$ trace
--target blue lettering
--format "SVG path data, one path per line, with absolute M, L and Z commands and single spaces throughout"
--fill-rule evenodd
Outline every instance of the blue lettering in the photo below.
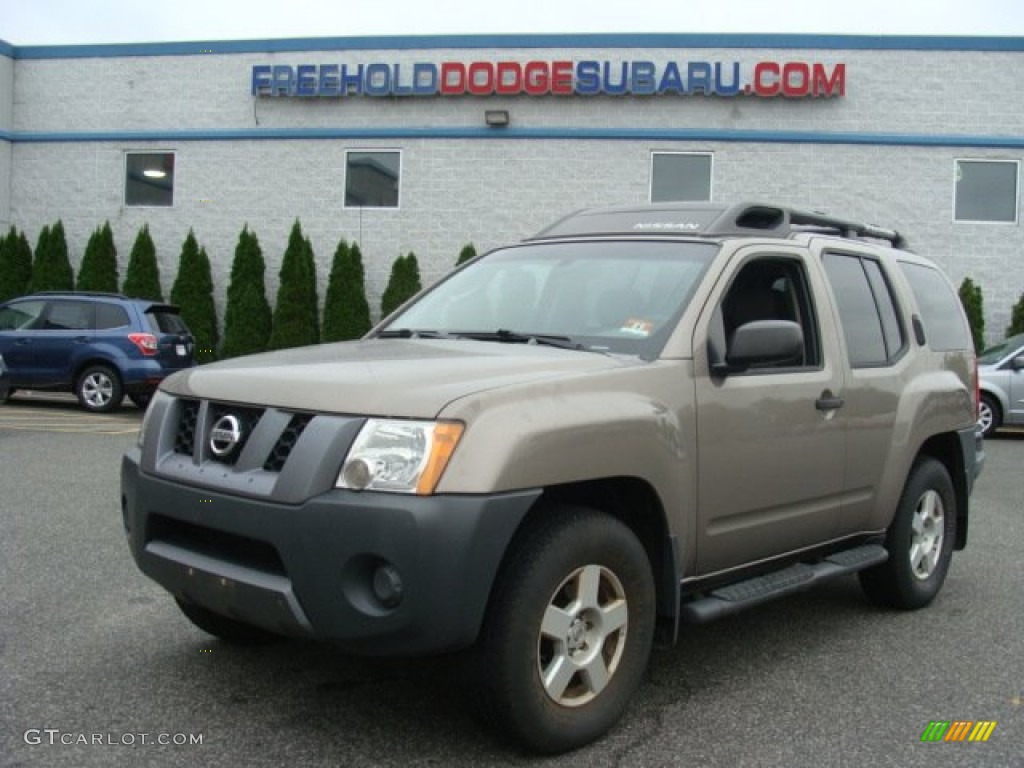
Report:
M 403 85 L 401 82 L 401 64 L 395 63 L 393 66 L 394 69 L 392 93 L 396 96 L 407 96 L 414 93 L 413 86 L 412 84 L 407 84 Z
M 292 67 L 288 65 L 274 65 L 272 70 L 271 95 L 278 96 L 289 96 L 293 95 L 295 87 L 295 80 L 294 71 Z
M 734 96 L 739 94 L 741 90 L 740 79 L 740 66 L 739 62 L 732 62 L 732 83 L 725 83 L 723 75 L 723 63 L 717 62 L 715 66 L 715 79 L 718 94 L 724 96 Z
M 700 91 L 707 95 L 714 93 L 714 83 L 712 80 L 712 71 L 710 63 L 706 62 L 692 62 L 688 64 L 688 72 L 687 77 L 689 85 L 689 89 L 691 93 L 696 93 Z
M 339 70 L 338 65 L 321 65 L 319 71 L 319 79 L 317 92 L 321 96 L 338 96 L 340 91 Z
M 296 82 L 295 95 L 302 97 L 316 96 L 317 89 L 316 67 L 312 65 L 299 65 L 296 69 Z
M 365 94 L 372 96 L 386 96 L 391 94 L 391 74 L 389 66 L 383 63 L 373 63 L 368 65 L 366 69 L 365 86 Z
M 653 62 L 645 61 L 638 61 L 632 63 L 632 82 L 631 89 L 632 93 L 645 95 L 654 93 L 657 86 L 655 75 L 656 75 L 656 68 Z
M 620 66 L 620 82 L 616 84 L 611 83 L 611 62 L 605 61 L 603 64 L 603 92 L 612 95 L 622 94 L 626 93 L 629 86 L 629 64 L 623 61 Z
M 271 67 L 268 65 L 254 65 L 252 68 L 252 79 L 251 83 L 252 91 L 252 95 L 266 95 L 270 92 L 271 86 Z
M 413 67 L 413 93 L 416 95 L 435 95 L 438 91 L 438 71 L 436 65 L 429 63 L 416 63 Z
M 356 68 L 354 74 L 349 74 L 349 70 L 348 66 L 343 64 L 340 68 L 340 95 L 343 96 L 363 94 L 363 82 L 364 66 L 360 63 Z
M 585 60 L 578 63 L 576 69 L 576 93 L 582 95 L 595 95 L 601 93 L 600 80 L 600 65 L 598 61 L 590 60 Z
M 665 94 L 672 90 L 681 95 L 685 95 L 686 89 L 683 83 L 677 62 L 672 61 L 668 63 L 662 76 L 658 89 L 658 94 Z

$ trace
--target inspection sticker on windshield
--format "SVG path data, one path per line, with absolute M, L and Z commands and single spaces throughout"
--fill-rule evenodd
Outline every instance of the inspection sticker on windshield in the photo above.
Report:
M 653 332 L 653 323 L 649 321 L 637 319 L 632 317 L 627 319 L 619 329 L 621 332 L 633 335 L 647 337 Z

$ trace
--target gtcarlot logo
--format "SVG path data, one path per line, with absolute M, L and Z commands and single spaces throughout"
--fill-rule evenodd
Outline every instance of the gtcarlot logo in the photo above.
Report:
M 203 744 L 204 734 L 168 733 L 150 733 L 146 732 L 132 733 L 93 733 L 66 731 L 53 728 L 34 728 L 24 731 L 23 738 L 25 743 L 32 746 L 45 745 L 55 746 L 59 745 L 68 746 L 78 745 L 87 746 L 195 746 Z
M 961 742 L 965 741 L 974 742 L 986 742 L 992 734 L 997 724 L 997 721 L 930 721 L 920 738 L 921 742 Z

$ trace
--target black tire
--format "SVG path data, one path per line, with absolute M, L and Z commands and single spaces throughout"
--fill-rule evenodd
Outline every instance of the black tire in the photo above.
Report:
M 197 627 L 205 632 L 233 645 L 244 646 L 263 645 L 280 641 L 282 637 L 258 627 L 241 622 L 211 611 L 201 606 L 175 597 L 179 608 L 186 617 Z
M 617 722 L 643 678 L 651 649 L 655 623 L 655 591 L 651 567 L 644 547 L 628 527 L 610 516 L 585 508 L 559 507 L 548 509 L 514 539 L 495 585 L 474 668 L 482 712 L 490 723 L 528 749 L 551 754 L 573 750 L 600 737 Z M 545 670 L 551 678 L 547 685 L 541 675 Z M 567 670 L 563 676 L 555 675 L 556 667 Z M 550 636 L 551 624 L 558 624 L 556 633 Z M 590 594 L 580 597 L 586 583 Z M 547 616 L 549 627 L 542 630 Z
M 917 609 L 928 605 L 938 594 L 946 577 L 951 562 L 956 528 L 956 500 L 952 481 L 944 465 L 930 457 L 919 457 L 912 467 L 886 540 L 889 558 L 885 563 L 860 572 L 860 582 L 865 593 L 871 601 L 881 606 L 907 610 Z
M 16 390 L 12 388 L 7 389 L 0 389 L 0 404 L 5 404 L 9 401 L 10 397 L 14 394 Z
M 79 376 L 75 386 L 75 393 L 82 407 L 91 412 L 104 413 L 113 411 L 120 407 L 124 397 L 123 386 L 119 375 L 115 369 L 105 365 L 98 364 L 87 367 Z
M 145 410 L 152 398 L 152 393 L 141 393 L 129 394 L 128 396 L 132 403 L 141 410 Z
M 1002 421 L 1002 414 L 1001 407 L 997 399 L 988 393 L 982 393 L 980 397 L 979 410 L 979 423 L 982 427 L 982 435 L 987 438 L 994 434 L 1001 425 Z

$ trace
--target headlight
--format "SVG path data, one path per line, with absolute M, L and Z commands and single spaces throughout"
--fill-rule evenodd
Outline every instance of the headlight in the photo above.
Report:
M 147 429 L 154 406 L 158 399 L 168 398 L 168 396 L 159 391 L 155 391 L 150 400 L 144 413 L 137 437 L 137 447 L 142 448 Z
M 463 432 L 463 425 L 455 422 L 369 419 L 362 428 L 349 451 L 337 480 L 336 487 L 354 490 L 373 490 L 425 495 L 433 492 Z

